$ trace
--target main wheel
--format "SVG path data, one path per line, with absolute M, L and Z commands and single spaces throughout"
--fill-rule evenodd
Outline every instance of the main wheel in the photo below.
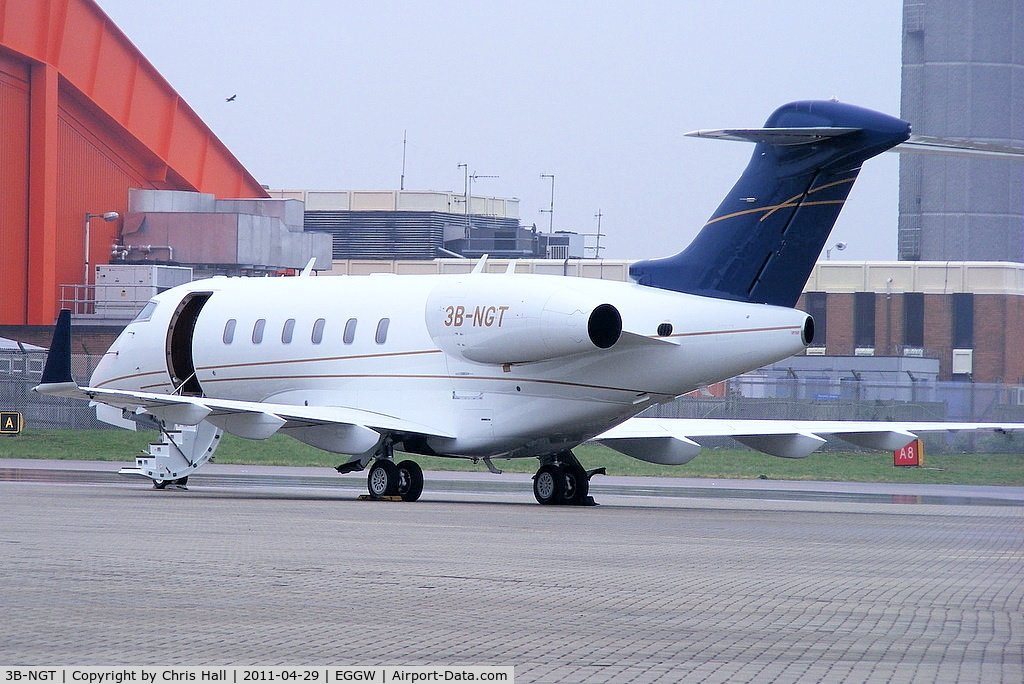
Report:
M 367 481 L 368 491 L 372 496 L 377 497 L 392 496 L 396 494 L 399 479 L 397 466 L 392 461 L 384 459 L 377 459 L 368 474 Z
M 543 505 L 563 504 L 566 478 L 561 468 L 551 464 L 541 466 L 534 477 L 534 494 L 538 502 Z
M 396 491 L 403 501 L 416 501 L 421 495 L 424 483 L 422 470 L 416 462 L 409 460 L 405 460 L 397 464 L 398 481 Z

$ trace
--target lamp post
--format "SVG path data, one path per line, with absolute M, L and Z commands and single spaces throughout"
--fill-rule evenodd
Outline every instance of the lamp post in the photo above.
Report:
M 90 281 L 90 223 L 93 218 L 101 218 L 106 222 L 111 222 L 115 221 L 120 217 L 118 212 L 111 211 L 98 214 L 86 212 L 84 220 L 84 236 L 85 241 L 84 262 L 84 284 L 88 285 Z
M 549 213 L 549 235 L 553 234 L 553 212 L 554 190 L 554 184 L 555 174 L 540 174 L 540 178 L 550 178 L 551 192 L 549 208 L 546 210 L 540 210 L 541 213 Z
M 847 248 L 847 243 L 841 241 L 836 243 L 830 247 L 826 249 L 826 261 L 829 261 L 832 250 L 842 251 Z
M 468 163 L 461 163 L 456 166 L 464 170 L 464 195 L 463 199 L 464 205 L 464 238 L 468 240 L 470 236 L 469 202 L 469 178 Z

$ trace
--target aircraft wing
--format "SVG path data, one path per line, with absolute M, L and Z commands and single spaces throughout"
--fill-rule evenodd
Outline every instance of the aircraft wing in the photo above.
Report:
M 147 413 L 168 424 L 194 425 L 205 420 L 234 435 L 251 439 L 266 439 L 281 429 L 323 428 L 332 430 L 334 438 L 345 446 L 341 453 L 361 453 L 373 447 L 382 433 L 394 432 L 430 436 L 453 437 L 448 431 L 379 413 L 337 406 L 305 406 L 219 399 L 86 387 L 65 383 L 43 383 L 33 390 L 45 394 L 84 399 L 140 414 Z
M 595 437 L 591 440 L 640 460 L 667 465 L 680 465 L 694 458 L 701 448 L 697 439 L 711 437 L 730 437 L 753 449 L 772 455 L 787 458 L 803 458 L 815 451 L 831 436 L 863 448 L 891 451 L 901 448 L 924 432 L 990 431 L 997 432 L 1024 431 L 1024 423 L 908 422 L 756 420 L 646 418 L 633 418 Z

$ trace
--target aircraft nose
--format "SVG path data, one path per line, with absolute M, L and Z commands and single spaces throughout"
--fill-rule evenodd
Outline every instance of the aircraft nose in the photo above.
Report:
M 101 359 L 92 373 L 89 383 L 91 387 L 101 387 L 114 377 L 111 369 L 112 363 L 111 358 L 116 356 L 116 353 L 111 353 L 109 350 Z

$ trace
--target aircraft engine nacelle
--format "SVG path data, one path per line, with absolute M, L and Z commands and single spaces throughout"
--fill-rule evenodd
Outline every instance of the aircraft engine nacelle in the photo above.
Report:
M 496 364 L 536 362 L 584 352 L 610 348 L 618 341 L 622 331 L 621 315 L 613 305 L 594 301 L 586 295 L 568 288 L 556 290 L 514 276 L 477 274 L 439 285 L 428 298 L 425 312 L 427 329 L 433 340 L 446 353 L 481 363 Z

